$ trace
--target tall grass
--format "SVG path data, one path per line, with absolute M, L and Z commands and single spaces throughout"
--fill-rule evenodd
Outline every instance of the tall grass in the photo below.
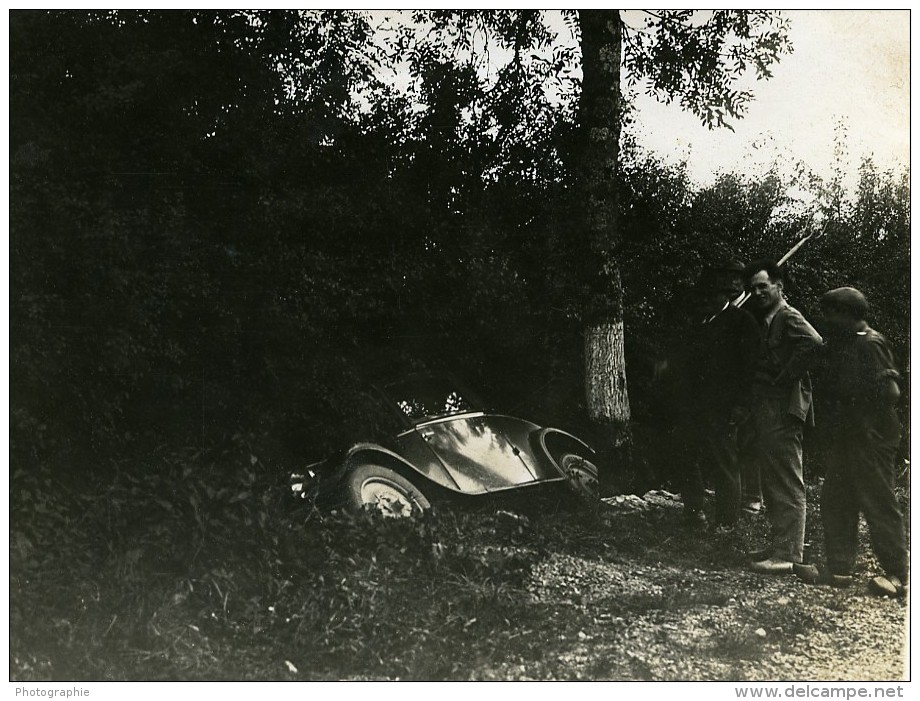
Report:
M 376 678 L 449 676 L 465 634 L 472 641 L 492 629 L 510 628 L 521 600 L 533 555 L 529 550 L 506 547 L 519 541 L 527 521 L 486 514 L 441 513 L 419 521 L 383 520 L 362 514 L 319 514 L 294 504 L 278 471 L 270 470 L 250 455 L 209 457 L 191 453 L 151 456 L 150 464 L 116 470 L 106 479 L 87 482 L 81 490 L 62 490 L 36 473 L 16 472 L 11 520 L 11 677 L 15 679 L 153 679 L 334 678 L 355 675 Z

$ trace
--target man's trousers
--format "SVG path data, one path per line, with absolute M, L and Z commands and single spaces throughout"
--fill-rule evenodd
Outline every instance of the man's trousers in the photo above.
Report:
M 739 517 L 741 501 L 741 490 L 737 428 L 725 418 L 704 416 L 695 421 L 687 423 L 680 428 L 686 472 L 682 481 L 681 490 L 685 505 L 691 510 L 701 510 L 705 504 L 705 484 L 710 481 L 715 491 L 714 519 L 717 525 L 733 525 Z
M 825 534 L 826 556 L 831 573 L 846 575 L 852 574 L 858 550 L 858 528 L 860 511 L 868 524 L 873 551 L 887 574 L 906 581 L 907 569 L 906 538 L 903 520 L 894 490 L 898 427 L 895 412 L 891 410 L 875 422 L 875 433 L 870 436 L 866 427 L 856 422 L 847 422 L 834 429 L 829 463 L 822 493 L 821 513 Z
M 753 395 L 750 418 L 744 427 L 743 459 L 751 462 L 760 472 L 765 505 L 773 536 L 771 557 L 790 562 L 801 562 L 803 557 L 806 513 L 806 502 L 803 477 L 802 448 L 804 422 L 787 412 L 788 398 Z

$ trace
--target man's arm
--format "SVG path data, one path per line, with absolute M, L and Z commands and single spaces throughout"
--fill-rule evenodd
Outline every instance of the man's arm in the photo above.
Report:
M 898 383 L 900 375 L 895 366 L 893 354 L 882 336 L 872 331 L 858 347 L 863 355 L 862 365 L 867 373 L 867 396 L 863 397 L 866 405 L 860 413 L 863 424 L 863 429 L 872 440 L 883 440 L 884 437 L 876 426 L 876 416 L 879 412 L 884 413 L 896 407 L 901 395 Z
M 801 379 L 817 360 L 823 343 L 822 337 L 798 311 L 788 307 L 783 319 L 784 323 L 784 338 L 792 349 L 789 359 L 776 381 L 784 379 L 796 380 Z
M 870 374 L 870 396 L 866 398 L 869 402 L 885 407 L 896 406 L 900 398 L 900 391 L 898 383 L 900 375 L 895 366 L 893 355 L 884 338 L 874 332 L 870 332 L 870 336 L 860 346 L 865 358 L 865 366 Z

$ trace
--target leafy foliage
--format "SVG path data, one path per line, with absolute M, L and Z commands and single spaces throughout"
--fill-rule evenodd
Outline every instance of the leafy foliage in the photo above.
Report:
M 739 78 L 752 71 L 757 80 L 770 79 L 772 65 L 784 55 L 793 52 L 788 35 L 789 22 L 778 11 L 758 10 L 753 11 L 737 10 L 698 11 L 692 10 L 644 11 L 641 27 L 626 26 L 625 39 L 626 49 L 624 61 L 632 84 L 647 80 L 648 92 L 667 104 L 677 99 L 683 107 L 698 116 L 705 125 L 733 128 L 727 120 L 743 117 L 746 104 L 754 97 L 752 91 L 733 87 Z
M 358 12 L 14 12 L 11 73 L 12 435 L 14 460 L 55 469 L 105 469 L 108 460 L 170 444 L 207 449 L 239 432 L 257 434 L 280 460 L 324 453 L 356 414 L 354 395 L 367 378 L 428 364 L 448 365 L 491 391 L 493 404 L 534 411 L 542 419 L 575 427 L 581 423 L 580 320 L 593 268 L 577 229 L 579 214 L 573 200 L 574 44 L 554 34 L 542 13 L 417 13 L 418 32 L 398 23 L 389 44 L 370 41 L 378 19 Z M 863 285 L 902 356 L 906 348 L 906 180 L 866 163 L 852 204 L 837 179 L 724 176 L 713 186 L 696 191 L 683 172 L 642 153 L 627 136 L 622 152 L 619 202 L 630 374 L 639 380 L 632 399 L 642 404 L 644 361 L 668 345 L 662 329 L 679 328 L 679 305 L 672 304 L 706 258 L 783 252 L 807 221 L 778 215 L 791 185 L 806 189 L 834 215 L 826 237 L 803 250 L 795 264 L 800 307 L 835 282 Z M 715 34 L 756 43 L 777 17 L 717 12 L 701 25 L 680 14 L 649 17 L 655 31 L 715 52 Z M 379 66 L 399 56 L 412 79 L 405 94 L 382 80 Z M 477 62 L 477 41 L 508 52 L 506 67 L 489 76 Z

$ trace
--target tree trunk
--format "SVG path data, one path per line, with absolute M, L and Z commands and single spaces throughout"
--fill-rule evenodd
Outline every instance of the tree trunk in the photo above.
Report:
M 592 421 L 604 424 L 616 424 L 621 428 L 627 430 L 630 416 L 624 361 L 624 326 L 621 318 L 619 321 L 608 321 L 591 324 L 585 330 L 585 365 L 587 404 Z
M 590 417 L 598 429 L 601 437 L 601 491 L 609 494 L 629 482 L 631 437 L 629 426 L 630 414 L 625 371 L 623 311 L 623 294 L 617 258 L 620 241 L 617 219 L 617 182 L 619 175 L 619 147 L 621 98 L 620 75 L 622 44 L 622 26 L 618 10 L 584 10 L 579 13 L 583 72 L 582 93 L 579 109 L 582 148 L 579 177 L 585 227 L 592 260 L 591 292 L 585 317 L 585 373 L 587 406 Z

